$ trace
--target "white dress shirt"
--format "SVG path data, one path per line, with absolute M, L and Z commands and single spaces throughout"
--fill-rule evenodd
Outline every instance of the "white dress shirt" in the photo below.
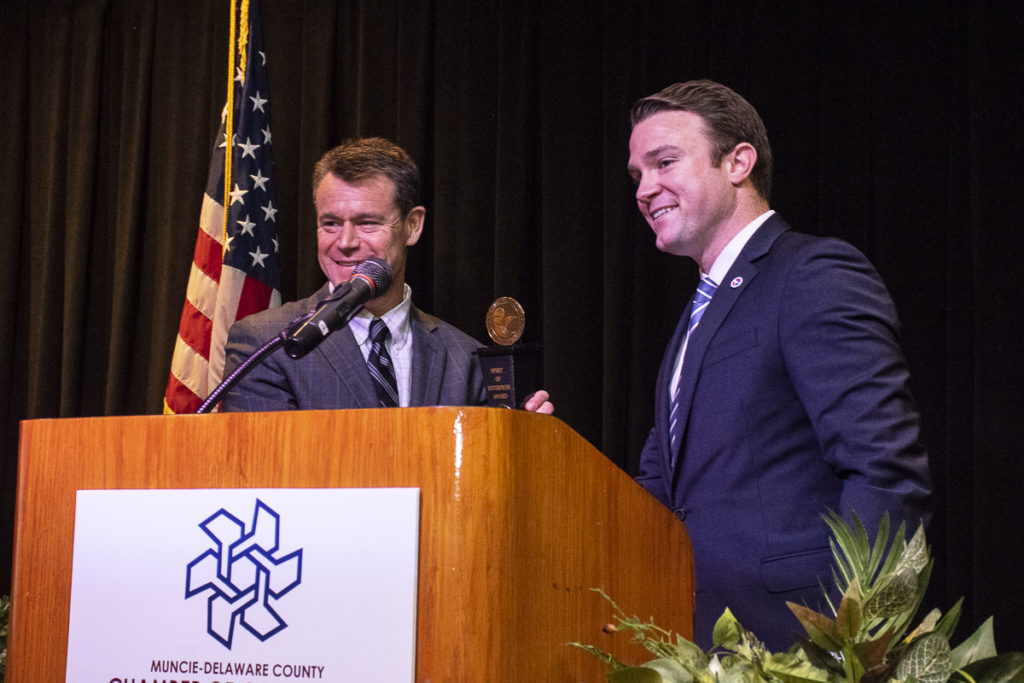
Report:
M 726 276 L 743 248 L 759 227 L 770 217 L 774 214 L 775 210 L 769 210 L 756 218 L 743 228 L 725 247 L 716 259 L 709 273 L 701 273 L 701 277 L 707 276 L 718 286 L 722 286 L 722 281 Z M 687 348 L 690 330 L 685 339 L 675 360 L 674 370 L 670 380 L 669 393 L 670 397 L 674 396 L 681 374 L 685 352 Z

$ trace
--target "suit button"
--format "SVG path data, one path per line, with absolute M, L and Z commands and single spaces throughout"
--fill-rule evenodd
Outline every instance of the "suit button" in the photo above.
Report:
M 674 510 L 674 515 L 681 521 L 685 521 L 687 514 L 687 509 L 683 508 L 678 508 Z

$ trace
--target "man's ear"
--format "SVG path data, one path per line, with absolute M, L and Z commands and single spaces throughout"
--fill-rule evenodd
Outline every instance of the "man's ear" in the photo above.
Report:
M 758 158 L 756 149 L 749 143 L 745 142 L 741 142 L 734 147 L 727 157 L 728 168 L 731 182 L 735 185 L 739 185 L 750 176 L 756 164 Z
M 417 206 L 411 209 L 403 220 L 403 228 L 406 236 L 405 245 L 410 246 L 416 244 L 420 238 L 425 220 L 426 209 L 422 206 Z

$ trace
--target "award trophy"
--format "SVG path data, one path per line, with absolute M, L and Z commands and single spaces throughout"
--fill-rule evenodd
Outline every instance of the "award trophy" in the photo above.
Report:
M 491 304 L 486 317 L 486 326 L 489 335 L 497 345 L 476 350 L 483 370 L 487 393 L 487 405 L 494 407 L 521 408 L 526 399 L 538 389 L 540 346 L 533 344 L 517 344 L 523 333 L 525 321 L 523 307 L 512 297 L 500 297 Z

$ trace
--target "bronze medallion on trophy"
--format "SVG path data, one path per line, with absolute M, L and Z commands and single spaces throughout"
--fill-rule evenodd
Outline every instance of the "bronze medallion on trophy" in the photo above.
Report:
M 490 306 L 486 316 L 486 326 L 489 336 L 497 345 L 476 350 L 485 376 L 488 406 L 521 408 L 526 399 L 539 388 L 540 346 L 533 344 L 519 344 L 525 328 L 525 313 L 519 302 L 510 297 L 499 297 Z
M 486 325 L 489 336 L 498 344 L 502 346 L 509 346 L 515 344 L 522 336 L 525 325 L 525 316 L 522 306 L 514 299 L 510 297 L 500 297 L 491 304 L 486 317 Z

